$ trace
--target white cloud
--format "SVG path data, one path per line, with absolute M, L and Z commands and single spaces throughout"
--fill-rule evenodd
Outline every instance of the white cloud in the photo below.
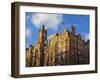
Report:
M 86 34 L 85 37 L 85 41 L 89 40 L 89 34 Z
M 26 37 L 28 37 L 28 38 L 32 35 L 32 31 L 28 28 L 26 28 Z
M 49 29 L 57 30 L 58 29 L 58 25 L 60 25 L 62 21 L 62 15 L 60 14 L 50 14 L 40 13 L 36 13 L 32 15 L 32 23 L 37 27 L 35 28 L 39 28 L 43 25 L 45 25 L 46 29 L 50 28 Z

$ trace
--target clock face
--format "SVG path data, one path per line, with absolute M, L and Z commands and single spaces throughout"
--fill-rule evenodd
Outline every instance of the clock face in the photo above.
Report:
M 46 37 L 46 34 L 44 32 L 43 36 Z
M 45 44 L 47 44 L 47 41 L 45 41 Z

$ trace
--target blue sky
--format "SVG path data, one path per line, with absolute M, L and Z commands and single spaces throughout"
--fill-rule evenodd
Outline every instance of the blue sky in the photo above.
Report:
M 90 27 L 89 22 L 90 22 L 89 19 L 89 15 L 83 15 L 67 14 L 54 14 L 38 13 L 30 12 L 26 12 L 25 15 L 25 23 L 26 31 L 25 29 L 26 36 L 25 43 L 26 47 L 29 47 L 30 44 L 34 45 L 36 42 L 38 36 L 38 32 L 39 28 L 43 25 L 45 25 L 45 26 L 48 31 L 48 36 L 52 35 L 53 33 L 58 32 L 58 33 L 62 32 L 64 27 L 66 27 L 67 30 L 70 30 L 70 26 L 73 25 L 74 25 L 75 29 L 75 32 L 78 33 L 79 33 L 86 38 L 89 38 L 89 25 Z

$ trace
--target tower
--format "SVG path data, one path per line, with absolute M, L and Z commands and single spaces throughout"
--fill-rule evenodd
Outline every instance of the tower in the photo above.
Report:
M 42 44 L 46 44 L 47 38 L 47 30 L 46 30 L 44 25 L 40 27 L 38 35 L 38 42 Z
M 77 45 L 76 42 L 77 44 L 76 39 L 75 32 L 75 28 L 72 24 L 70 30 L 70 64 L 76 64 L 77 51 L 76 50 L 77 46 L 75 45 Z
M 46 46 L 47 42 L 47 30 L 46 30 L 44 25 L 40 27 L 38 35 L 38 44 L 40 57 L 40 66 L 43 66 L 44 64 L 44 55 L 45 57 L 44 52 L 44 47 Z

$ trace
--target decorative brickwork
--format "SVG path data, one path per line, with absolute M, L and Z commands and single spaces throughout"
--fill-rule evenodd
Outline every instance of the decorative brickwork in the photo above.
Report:
M 33 47 L 32 45 L 28 48 L 26 50 L 26 65 L 27 67 L 36 66 L 50 66 L 63 65 L 67 65 L 84 64 L 89 64 L 89 40 L 87 41 L 83 40 L 80 34 L 76 35 L 74 26 L 72 25 L 70 29 L 70 31 L 68 31 L 65 27 L 63 31 L 64 32 L 58 33 L 54 33 L 48 40 L 47 32 L 48 34 L 47 29 L 46 31 L 44 24 L 40 29 L 38 33 L 38 39 L 35 45 Z

